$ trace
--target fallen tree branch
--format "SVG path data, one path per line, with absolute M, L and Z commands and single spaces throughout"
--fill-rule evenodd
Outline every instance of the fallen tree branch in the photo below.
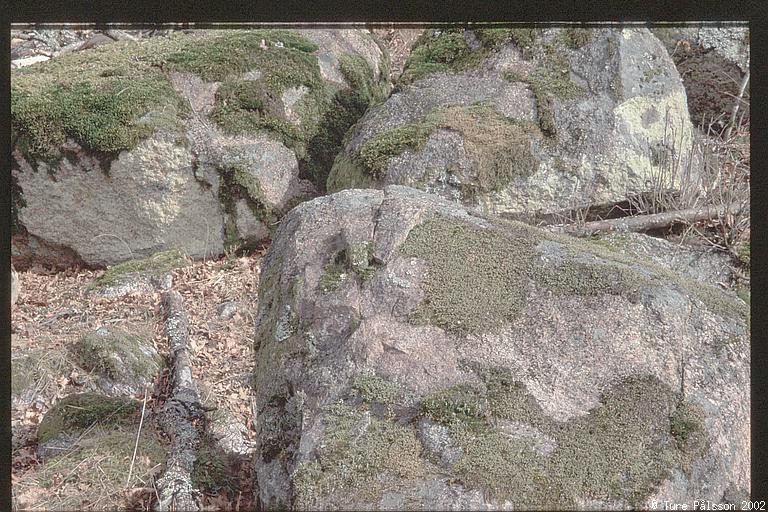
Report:
M 171 446 L 164 475 L 157 481 L 158 497 L 157 511 L 196 511 L 200 509 L 199 492 L 192 486 L 191 475 L 197 456 L 196 452 L 202 437 L 197 425 L 204 424 L 205 409 L 200 402 L 197 388 L 192 378 L 190 353 L 188 342 L 188 320 L 181 295 L 174 291 L 164 292 L 162 300 L 166 315 L 165 333 L 169 341 L 172 364 L 172 392 L 159 414 L 158 420 L 164 431 L 171 439 Z
M 588 222 L 580 225 L 563 226 L 556 230 L 575 236 L 586 236 L 600 232 L 629 231 L 638 232 L 667 227 L 677 223 L 693 223 L 706 220 L 712 220 L 728 214 L 739 214 L 746 206 L 737 202 L 726 206 L 696 208 L 638 216 L 631 216 L 614 219 Z

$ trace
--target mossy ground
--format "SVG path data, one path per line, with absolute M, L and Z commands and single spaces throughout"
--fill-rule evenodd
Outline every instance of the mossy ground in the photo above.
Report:
M 72 52 L 43 63 L 13 71 L 11 83 L 11 119 L 14 143 L 29 156 L 55 162 L 61 157 L 60 148 L 69 136 L 83 146 L 98 152 L 111 153 L 135 147 L 140 139 L 152 133 L 157 126 L 179 127 L 174 120 L 186 112 L 187 107 L 175 91 L 161 69 L 151 63 L 150 56 L 161 50 L 159 45 L 143 43 L 138 45 L 122 42 L 85 52 Z
M 91 287 L 92 289 L 113 286 L 119 283 L 121 279 L 130 274 L 137 273 L 158 277 L 176 268 L 186 266 L 189 262 L 180 251 L 173 250 L 156 253 L 148 258 L 128 261 L 108 268 L 103 275 L 96 279 Z
M 164 366 L 164 362 L 160 356 L 147 350 L 152 348 L 152 336 L 150 332 L 130 332 L 123 330 L 112 329 L 108 335 L 101 335 L 94 333 L 89 333 L 81 337 L 75 345 L 73 349 L 82 367 L 87 370 L 94 371 L 110 379 L 128 379 L 132 380 L 139 379 L 150 383 Z
M 184 134 L 184 119 L 191 114 L 191 107 L 174 90 L 167 75 L 173 71 L 195 73 L 205 80 L 221 82 L 211 117 L 226 131 L 233 133 L 268 131 L 296 151 L 306 177 L 311 178 L 322 189 L 334 158 L 340 148 L 343 135 L 371 103 L 381 99 L 385 90 L 384 81 L 375 81 L 373 72 L 361 56 L 346 55 L 340 56 L 341 70 L 352 87 L 340 90 L 323 81 L 315 55 L 318 46 L 290 30 L 255 30 L 201 31 L 194 35 L 177 35 L 134 43 L 115 43 L 84 52 L 73 52 L 44 63 L 13 72 L 11 112 L 14 144 L 30 157 L 48 162 L 52 166 L 62 158 L 61 146 L 69 136 L 92 152 L 110 154 L 134 148 L 139 140 L 161 127 Z M 301 121 L 298 125 L 287 120 L 281 101 L 282 94 L 290 88 L 303 88 L 306 92 L 295 107 Z M 261 75 L 254 80 L 244 74 L 257 69 Z
M 72 433 L 84 430 L 95 424 L 108 425 L 130 424 L 135 420 L 141 409 L 141 402 L 126 398 L 116 397 L 109 397 L 93 393 L 81 393 L 67 396 L 61 400 L 50 410 L 46 414 L 40 424 L 38 430 L 39 441 L 42 443 L 54 438 L 62 433 Z
M 423 148 L 431 134 L 438 129 L 452 130 L 461 133 L 468 155 L 472 161 L 472 170 L 459 177 L 462 182 L 462 192 L 469 198 L 492 191 L 497 191 L 519 176 L 528 176 L 536 172 L 539 162 L 531 152 L 531 139 L 538 135 L 536 130 L 525 124 L 511 121 L 497 112 L 493 106 L 481 103 L 468 106 L 447 106 L 436 109 L 419 120 L 381 133 L 362 144 L 356 154 L 338 158 L 328 181 L 333 190 L 379 182 L 385 175 L 388 160 L 406 150 L 418 151 Z

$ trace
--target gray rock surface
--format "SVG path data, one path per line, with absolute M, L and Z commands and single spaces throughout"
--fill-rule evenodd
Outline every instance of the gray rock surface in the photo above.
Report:
M 87 154 L 77 159 L 64 158 L 55 171 L 56 180 L 49 175 L 50 167 L 41 161 L 36 170 L 19 151 L 15 151 L 18 183 L 23 191 L 26 205 L 17 212 L 19 220 L 29 232 L 49 243 L 70 248 L 90 265 L 109 265 L 135 257 L 144 257 L 169 248 L 179 248 L 194 258 L 212 257 L 224 251 L 223 212 L 214 191 L 205 189 L 195 178 L 192 151 L 176 144 L 174 136 L 159 133 L 140 142 L 134 150 L 123 152 L 105 168 L 94 158 L 87 158 Z M 74 141 L 69 142 L 74 151 L 82 152 L 82 148 Z
M 648 508 L 653 500 L 713 500 L 750 489 L 749 310 L 738 298 L 643 259 L 518 223 L 479 216 L 443 199 L 407 187 L 390 186 L 382 190 L 348 190 L 300 204 L 284 218 L 263 261 L 256 326 L 257 351 L 255 375 L 257 431 L 255 489 L 263 507 L 309 509 L 513 509 L 537 507 L 593 509 Z
M 370 110 L 349 135 L 344 152 L 338 157 L 328 181 L 328 190 L 385 186 L 391 184 L 413 186 L 491 213 L 552 213 L 592 205 L 612 203 L 649 191 L 652 176 L 659 175 L 676 157 L 688 158 L 693 138 L 685 94 L 676 68 L 658 39 L 645 29 L 590 29 L 576 45 L 563 29 L 546 29 L 535 34 L 529 47 L 509 41 L 491 51 L 475 68 L 429 74 L 401 87 L 382 104 Z M 678 176 L 672 184 L 673 188 L 681 184 Z

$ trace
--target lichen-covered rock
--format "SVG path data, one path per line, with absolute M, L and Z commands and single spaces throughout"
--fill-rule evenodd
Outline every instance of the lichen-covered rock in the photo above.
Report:
M 654 35 L 662 41 L 676 65 L 687 92 L 688 104 L 692 120 L 696 125 L 703 122 L 705 127 L 714 122 L 714 128 L 725 126 L 729 120 L 734 104 L 738 100 L 741 82 L 750 67 L 749 30 L 745 24 L 741 26 L 694 26 L 660 27 L 651 29 Z M 747 88 L 740 104 L 740 112 L 748 114 L 749 108 L 749 88 Z
M 254 243 L 269 236 L 280 217 L 293 206 L 322 190 L 344 134 L 372 103 L 380 101 L 389 88 L 386 69 L 387 55 L 366 31 L 315 30 L 298 32 L 281 30 L 203 31 L 137 41 L 120 41 L 97 48 L 62 55 L 53 60 L 12 72 L 13 193 L 14 260 L 22 267 L 35 260 L 56 264 L 56 259 L 101 266 L 176 248 L 195 258 L 220 255 L 229 244 Z
M 284 218 L 263 261 L 256 326 L 255 413 L 257 418 L 256 491 L 265 508 L 324 509 L 413 509 L 648 508 L 653 500 L 722 502 L 723 497 L 749 493 L 749 334 L 747 306 L 737 298 L 644 259 L 519 223 L 479 216 L 436 196 L 402 186 L 344 191 L 299 205 Z
M 146 387 L 152 387 L 155 379 L 164 366 L 164 361 L 154 347 L 150 336 L 102 327 L 94 332 L 83 336 L 76 345 L 74 350 L 81 366 L 97 375 L 97 383 L 103 392 L 110 396 L 129 396 L 143 392 Z
M 663 173 L 672 189 L 679 185 L 693 141 L 684 90 L 677 71 L 660 42 L 645 29 L 553 29 L 427 30 L 410 55 L 396 92 L 382 104 L 371 109 L 350 134 L 344 152 L 337 157 L 327 184 L 329 190 L 378 187 L 393 184 L 413 186 L 494 213 L 553 213 L 591 205 L 613 203 L 647 192 Z M 675 177 L 670 171 L 679 163 Z

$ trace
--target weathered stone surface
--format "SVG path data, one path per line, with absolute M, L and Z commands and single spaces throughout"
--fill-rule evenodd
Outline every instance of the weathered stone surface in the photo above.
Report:
M 120 34 L 92 36 L 110 44 L 57 56 L 52 62 L 15 70 L 12 79 L 14 261 L 22 268 L 37 260 L 74 262 L 100 267 L 177 248 L 195 259 L 219 255 L 230 245 L 263 241 L 286 211 L 321 190 L 345 132 L 389 88 L 386 70 L 387 55 L 365 30 L 277 30 L 217 31 L 201 30 L 138 42 Z M 58 44 L 54 33 L 44 36 Z
M 738 96 L 742 79 L 750 67 L 749 30 L 746 25 L 721 27 L 688 25 L 675 27 L 659 27 L 651 30 L 661 40 L 675 63 L 683 81 L 687 94 L 689 108 L 693 122 L 699 125 L 703 120 L 705 127 L 712 121 L 715 129 L 724 126 L 729 120 L 731 111 Z M 749 113 L 749 88 L 747 87 L 743 101 L 740 105 L 741 112 Z
M 747 306 L 737 298 L 644 259 L 517 223 L 479 216 L 436 196 L 405 187 L 390 186 L 382 190 L 346 190 L 299 205 L 284 218 L 263 261 L 257 321 L 256 415 L 257 419 L 256 490 L 263 507 L 305 509 L 391 509 L 648 508 L 653 500 L 721 502 L 724 495 L 749 492 L 749 335 Z
M 648 192 L 653 180 L 680 157 L 684 165 L 691 152 L 692 136 L 685 95 L 677 70 L 659 41 L 646 29 L 529 29 L 511 30 L 499 29 L 492 38 L 482 31 L 426 31 L 412 53 L 403 77 L 409 77 L 384 104 L 371 108 L 349 136 L 344 152 L 337 158 L 327 184 L 329 191 L 400 184 L 416 187 L 492 213 L 552 213 L 592 205 L 619 202 L 632 195 Z M 432 52 L 425 62 L 424 47 Z M 679 172 L 672 185 L 680 185 Z

